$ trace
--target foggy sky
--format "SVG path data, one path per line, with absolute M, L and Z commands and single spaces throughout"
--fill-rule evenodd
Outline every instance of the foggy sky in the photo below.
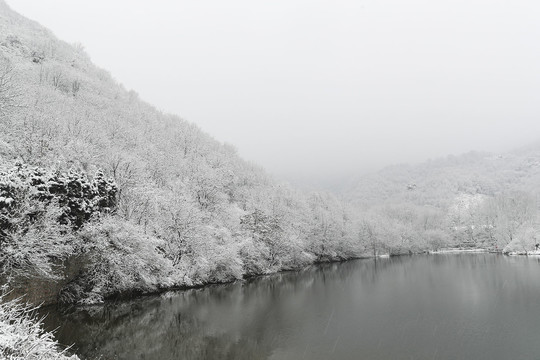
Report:
M 533 0 L 357 0 L 338 1 L 288 0 L 257 1 L 249 0 L 160 1 L 114 0 L 7 0 L 13 9 L 49 28 L 64 41 L 82 43 L 96 64 L 110 71 L 116 79 L 162 110 L 175 113 L 198 125 L 217 139 L 235 145 L 241 156 L 260 164 L 279 177 L 294 181 L 315 183 L 400 162 L 417 162 L 436 157 L 475 150 L 502 151 L 540 139 L 540 2 Z

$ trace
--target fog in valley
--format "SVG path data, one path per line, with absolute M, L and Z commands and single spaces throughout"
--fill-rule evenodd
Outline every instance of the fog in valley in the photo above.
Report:
M 261 165 L 278 178 L 304 186 L 321 187 L 341 183 L 350 176 L 376 170 L 387 165 L 405 162 L 417 163 L 433 158 L 475 150 L 500 152 L 521 146 L 538 139 L 540 128 L 538 100 L 540 96 L 540 22 L 540 3 L 534 0 L 498 1 L 413 0 L 275 1 L 260 3 L 246 0 L 218 1 L 117 1 L 7 0 L 13 9 L 43 24 L 65 41 L 82 43 L 94 62 L 108 70 L 129 89 L 133 89 L 145 100 L 166 112 L 175 113 L 198 125 L 217 140 L 233 144 L 242 157 Z

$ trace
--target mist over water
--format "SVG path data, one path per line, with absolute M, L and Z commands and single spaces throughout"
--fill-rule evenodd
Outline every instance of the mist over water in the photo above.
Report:
M 537 299 L 540 295 L 540 268 L 538 258 L 516 258 L 485 254 L 464 254 L 402 257 L 374 260 L 361 260 L 338 264 L 315 266 L 304 271 L 279 274 L 231 284 L 156 296 L 83 309 L 58 311 L 51 308 L 45 323 L 50 330 L 59 327 L 57 337 L 64 344 L 75 343 L 74 349 L 86 359 L 101 355 L 106 358 L 123 359 L 226 359 L 434 359 L 533 359 L 540 351 L 537 335 L 540 330 Z

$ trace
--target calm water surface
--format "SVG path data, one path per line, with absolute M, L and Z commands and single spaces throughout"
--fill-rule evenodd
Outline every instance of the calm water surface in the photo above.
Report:
M 50 329 L 58 328 L 57 337 L 62 344 L 75 344 L 74 348 L 83 358 L 124 359 L 401 359 L 540 359 L 540 263 L 538 258 L 507 257 L 490 254 L 454 254 L 363 260 L 314 267 L 301 272 L 277 274 L 244 282 L 173 293 L 82 309 L 50 309 L 45 325 Z

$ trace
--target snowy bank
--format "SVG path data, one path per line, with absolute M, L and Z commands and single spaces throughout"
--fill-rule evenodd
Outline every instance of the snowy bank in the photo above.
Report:
M 2 303 L 3 297 L 0 295 L 0 358 L 12 360 L 50 360 L 54 359 L 63 360 L 80 360 L 76 355 L 69 356 L 65 354 L 65 351 L 61 351 L 56 341 L 51 333 L 44 331 L 40 320 L 36 319 L 33 308 L 23 304 L 18 300 L 13 300 Z
M 529 256 L 540 256 L 540 250 L 535 250 L 527 251 L 523 250 L 521 251 L 509 251 L 504 253 L 505 255 L 514 256 L 522 255 Z
M 482 253 L 489 252 L 487 251 L 489 250 L 480 248 L 476 249 L 472 249 L 452 248 L 449 248 L 445 249 L 441 249 L 434 251 L 430 251 L 427 253 L 434 254 L 439 254 L 458 253 Z

